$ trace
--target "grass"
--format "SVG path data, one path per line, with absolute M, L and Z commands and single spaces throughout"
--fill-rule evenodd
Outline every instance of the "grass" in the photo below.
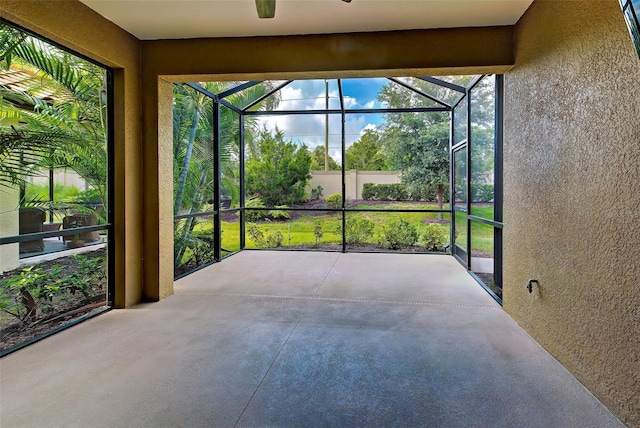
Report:
M 283 235 L 283 247 L 311 247 L 316 245 L 316 239 L 314 231 L 316 221 L 321 221 L 323 234 L 319 244 L 335 244 L 340 245 L 342 237 L 340 233 L 341 219 L 340 213 L 321 216 L 303 216 L 295 220 L 267 222 L 261 222 L 257 225 L 264 233 L 274 233 L 279 232 Z M 415 205 L 399 203 L 395 204 L 367 206 L 363 205 L 355 208 L 370 211 L 355 213 L 347 213 L 347 216 L 360 216 L 376 223 L 369 242 L 375 244 L 385 225 L 393 219 L 404 219 L 420 231 L 427 225 L 422 221 L 426 218 L 436 219 L 439 213 L 407 212 L 375 212 L 376 209 L 415 209 Z M 493 254 L 493 226 L 478 222 L 472 222 L 472 249 L 486 253 Z M 222 222 L 222 247 L 225 251 L 232 252 L 240 249 L 240 226 L 239 221 L 233 222 Z M 473 215 L 485 218 L 493 218 L 493 206 L 472 207 Z M 464 227 L 460 228 L 457 241 L 465 246 L 467 233 L 465 222 Z M 247 236 L 246 243 L 246 248 L 260 248 Z M 212 228 L 210 224 L 204 223 L 196 226 L 196 230 L 203 230 Z M 448 221 L 451 215 L 444 213 L 443 218 Z M 437 209 L 435 206 L 421 206 L 426 209 Z M 458 213 L 459 221 L 464 218 L 464 213 Z

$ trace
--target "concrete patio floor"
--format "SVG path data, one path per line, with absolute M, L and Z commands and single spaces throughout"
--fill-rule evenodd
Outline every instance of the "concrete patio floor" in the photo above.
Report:
M 530 338 L 451 256 L 246 251 L 176 282 L 176 294 L 162 301 L 109 312 L 1 359 L 0 427 L 243 427 L 382 426 L 415 427 L 614 427 L 623 425 L 549 354 Z

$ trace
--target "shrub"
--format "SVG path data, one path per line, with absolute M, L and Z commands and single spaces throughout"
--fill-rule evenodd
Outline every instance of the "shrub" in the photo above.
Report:
M 320 184 L 316 187 L 311 189 L 310 199 L 312 200 L 316 200 L 320 199 L 323 195 L 323 188 Z
M 316 239 L 316 247 L 318 247 L 320 242 L 320 240 L 323 236 L 323 224 L 321 219 L 315 219 L 314 222 L 314 235 Z
M 188 263 L 193 261 L 198 265 L 204 264 L 214 260 L 214 241 L 212 227 L 206 227 L 196 230 L 195 229 L 187 239 L 188 252 L 186 251 L 181 263 Z
M 398 220 L 393 220 L 384 226 L 379 241 L 384 248 L 395 250 L 405 247 L 412 246 L 418 241 L 419 235 L 415 227 L 405 220 L 403 219 L 396 219 Z
M 420 239 L 421 246 L 424 246 L 427 251 L 442 251 L 444 246 L 449 242 L 449 230 L 447 226 L 442 225 L 435 223 L 429 223 L 424 229 Z
M 265 218 L 267 214 L 265 210 L 257 210 L 251 209 L 249 210 L 245 210 L 245 221 L 250 222 L 255 222 Z M 261 198 L 257 197 L 247 199 L 245 204 L 245 208 L 263 208 L 265 207 L 264 203 Z
M 472 184 L 472 202 L 491 202 L 494 198 L 494 184 L 480 184 L 478 185 Z
M 268 230 L 264 231 L 259 228 L 256 224 L 252 223 L 247 225 L 247 233 L 250 240 L 254 242 L 255 245 L 261 248 L 274 248 L 282 246 L 283 238 L 282 232 L 278 231 L 273 232 Z
M 290 212 L 287 210 L 282 210 L 289 207 L 285 205 L 281 205 L 274 208 L 281 208 L 277 210 L 270 210 L 268 211 L 268 215 L 271 219 L 276 220 L 281 220 L 279 219 L 285 220 L 290 219 Z
M 372 183 L 365 183 L 363 184 L 362 193 L 362 198 L 365 200 L 374 200 L 375 198 L 375 194 L 376 184 Z
M 400 201 L 409 199 L 409 194 L 406 185 L 402 183 L 386 184 L 363 183 L 362 197 L 366 200 L 375 200 L 388 201 L 393 200 Z
M 0 283 L 0 309 L 4 312 L 13 316 L 24 323 L 36 320 L 39 311 L 43 312 L 51 308 L 54 297 L 62 293 L 61 280 L 54 279 L 60 276 L 60 267 L 55 265 L 50 272 L 46 272 L 39 268 L 33 266 L 23 269 L 20 275 L 8 278 Z
M 311 157 L 306 147 L 285 139 L 283 131 L 276 129 L 275 134 L 265 128 L 259 133 L 256 139 L 257 150 L 245 162 L 245 178 L 246 194 L 254 196 L 259 196 L 267 206 L 290 205 L 302 202 L 306 199 L 305 189 L 307 182 L 311 177 L 309 173 L 311 161 Z
M 358 244 L 366 243 L 368 238 L 372 235 L 375 226 L 374 222 L 363 217 L 354 215 L 346 217 L 345 222 L 345 239 L 347 244 L 355 245 Z M 336 234 L 342 235 L 342 223 L 336 229 Z
M 328 207 L 334 209 L 338 209 L 342 208 L 342 194 L 340 193 L 336 193 L 331 195 L 326 198 L 326 202 Z

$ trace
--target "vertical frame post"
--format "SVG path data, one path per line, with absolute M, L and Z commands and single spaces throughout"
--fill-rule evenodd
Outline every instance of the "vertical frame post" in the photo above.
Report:
M 244 175 L 245 169 L 245 136 L 244 113 L 240 113 L 239 116 L 239 187 L 240 209 L 239 213 L 240 215 L 240 250 L 244 250 L 246 246 L 245 227 L 245 214 L 244 210 L 245 206 L 245 179 Z
M 467 269 L 471 271 L 471 246 L 472 248 L 471 239 L 472 235 L 471 228 L 471 221 L 469 217 L 471 213 L 471 201 L 472 197 L 471 192 L 471 148 L 473 144 L 471 128 L 471 119 L 472 89 L 468 89 L 466 94 L 467 98 L 467 140 L 465 147 L 462 149 L 466 151 L 466 225 L 467 229 L 466 256 Z
M 213 169 L 213 190 L 214 220 L 214 261 L 221 261 L 221 235 L 220 196 L 220 161 L 221 151 L 220 104 L 218 99 L 213 99 L 213 152 L 214 156 Z
M 345 253 L 347 249 L 346 236 L 346 214 L 345 210 L 346 204 L 346 193 L 345 172 L 346 150 L 345 146 L 346 142 L 345 134 L 346 130 L 346 115 L 344 105 L 343 92 L 341 79 L 337 80 L 340 101 L 341 119 L 341 152 L 342 160 L 341 164 L 342 180 L 341 186 L 342 192 L 342 252 Z
M 503 147 L 504 131 L 503 127 L 504 111 L 504 75 L 500 74 L 495 76 L 495 107 L 496 105 L 495 120 L 494 167 L 494 221 L 502 223 L 503 219 Z M 503 285 L 503 262 L 503 253 L 502 228 L 494 228 L 494 281 L 501 289 Z
M 107 127 L 106 131 L 107 137 L 107 192 L 106 223 L 110 225 L 107 230 L 107 306 L 113 307 L 115 303 L 115 288 L 116 268 L 115 245 L 115 227 L 113 223 L 115 220 L 114 212 L 115 208 L 115 190 L 114 179 L 115 157 L 114 133 L 115 123 L 114 110 L 115 106 L 114 95 L 114 81 L 113 70 L 107 67 L 106 72 L 107 96 Z

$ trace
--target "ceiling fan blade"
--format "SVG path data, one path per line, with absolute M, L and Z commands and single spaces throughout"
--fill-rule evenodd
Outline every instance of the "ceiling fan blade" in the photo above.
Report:
M 275 16 L 276 0 L 255 0 L 256 7 L 259 18 L 263 19 L 268 18 L 272 18 Z
M 341 1 L 349 3 L 352 1 L 350 0 L 343 0 Z

